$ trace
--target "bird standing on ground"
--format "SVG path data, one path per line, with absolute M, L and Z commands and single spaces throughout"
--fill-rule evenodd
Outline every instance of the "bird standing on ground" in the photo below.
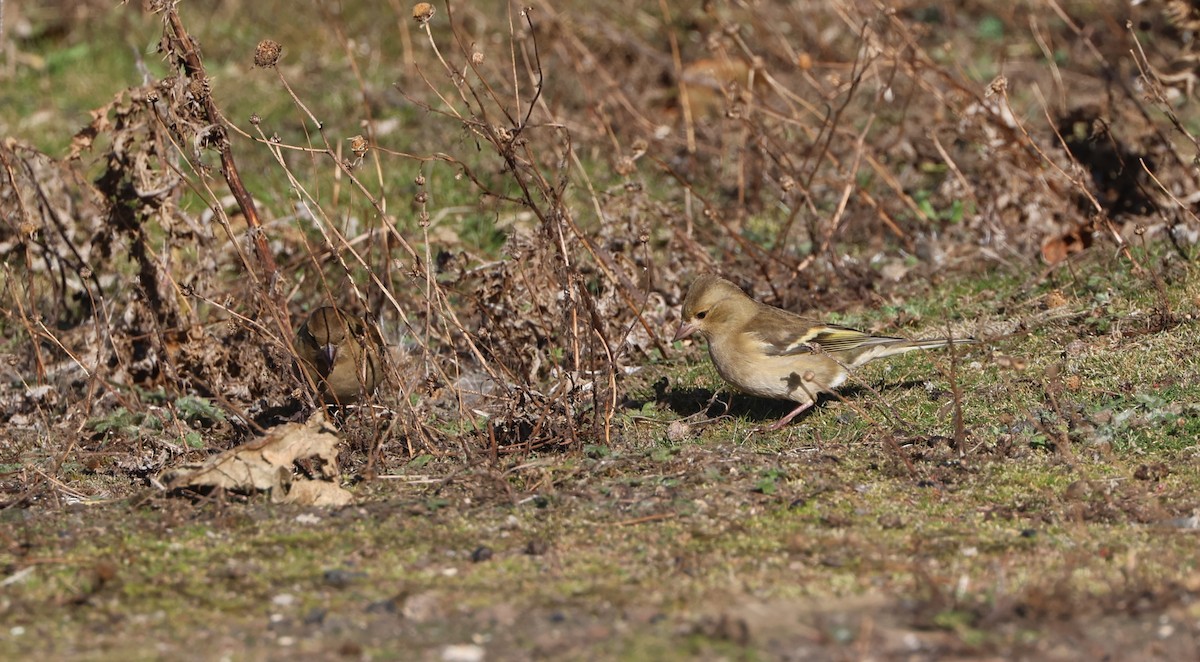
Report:
M 313 311 L 304 324 L 297 331 L 294 344 L 301 366 L 307 375 L 318 387 L 326 403 L 341 405 L 353 403 L 372 393 L 382 376 L 381 353 L 383 349 L 382 338 L 377 328 L 358 317 L 342 312 L 333 307 L 326 306 Z
M 710 273 L 698 277 L 690 286 L 682 306 L 682 322 L 673 340 L 679 340 L 698 332 L 706 339 L 713 364 L 723 379 L 742 392 L 761 397 L 796 401 L 799 406 L 766 429 L 777 430 L 814 404 L 820 393 L 832 391 L 844 383 L 852 369 L 875 359 L 920 349 L 931 349 L 953 344 L 976 342 L 972 338 L 917 340 L 871 335 L 849 328 L 826 324 L 754 300 L 731 282 Z

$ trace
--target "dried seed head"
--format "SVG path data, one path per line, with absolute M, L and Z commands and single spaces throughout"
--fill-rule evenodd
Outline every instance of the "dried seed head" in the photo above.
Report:
M 279 43 L 269 39 L 264 39 L 257 45 L 254 58 L 254 63 L 256 67 L 268 68 L 276 65 L 281 55 L 282 47 Z
M 211 91 L 211 83 L 207 77 L 197 77 L 190 80 L 188 86 L 188 91 L 193 99 L 202 100 L 207 98 Z
M 413 6 L 413 19 L 423 25 L 429 22 L 435 14 L 436 9 L 431 3 L 421 2 Z
M 985 96 L 1004 95 L 1007 90 L 1007 78 L 1001 75 L 996 77 L 988 86 Z
M 642 138 L 637 138 L 632 145 L 632 152 L 631 157 L 636 160 L 642 157 L 648 151 L 648 142 Z
M 478 65 L 483 63 L 484 59 L 484 55 L 478 51 L 474 51 L 471 56 L 471 63 L 474 65 Z
M 364 157 L 368 150 L 368 144 L 366 139 L 360 134 L 348 139 L 351 143 L 351 149 L 355 156 L 361 159 Z

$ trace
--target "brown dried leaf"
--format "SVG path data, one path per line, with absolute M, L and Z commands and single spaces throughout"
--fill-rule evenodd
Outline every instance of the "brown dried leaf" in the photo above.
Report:
M 1065 233 L 1051 238 L 1042 245 L 1042 256 L 1046 263 L 1052 266 L 1062 262 L 1072 255 L 1083 251 L 1092 244 L 1094 227 L 1093 222 L 1089 221 L 1079 225 Z
M 326 506 L 341 506 L 350 504 L 353 500 L 353 496 L 350 492 L 333 482 L 304 479 L 297 479 L 283 498 L 277 500 L 278 502 L 299 505 Z
M 340 437 L 318 415 L 303 425 L 294 423 L 279 426 L 266 437 L 248 443 L 215 456 L 200 465 L 187 465 L 164 472 L 161 481 L 169 491 L 207 489 L 223 489 L 238 493 L 271 492 L 272 501 L 313 505 L 339 505 L 349 502 L 350 495 L 332 482 L 339 474 L 336 458 Z M 302 460 L 323 480 L 294 479 L 295 464 Z

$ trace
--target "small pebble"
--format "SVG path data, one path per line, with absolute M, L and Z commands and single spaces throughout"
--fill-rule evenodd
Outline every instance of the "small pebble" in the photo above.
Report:
M 485 657 L 485 650 L 480 646 L 472 644 L 459 644 L 455 645 L 449 645 L 443 648 L 441 657 L 444 662 L 481 662 Z

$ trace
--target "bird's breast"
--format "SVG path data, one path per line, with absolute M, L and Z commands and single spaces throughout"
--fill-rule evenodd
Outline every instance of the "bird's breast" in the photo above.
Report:
M 764 354 L 738 350 L 721 343 L 710 343 L 710 355 L 718 372 L 723 379 L 743 392 L 760 397 L 789 400 L 802 403 L 814 400 L 819 393 L 835 389 L 845 381 L 846 373 L 836 362 L 828 357 L 816 354 L 807 354 L 792 356 L 768 356 Z

